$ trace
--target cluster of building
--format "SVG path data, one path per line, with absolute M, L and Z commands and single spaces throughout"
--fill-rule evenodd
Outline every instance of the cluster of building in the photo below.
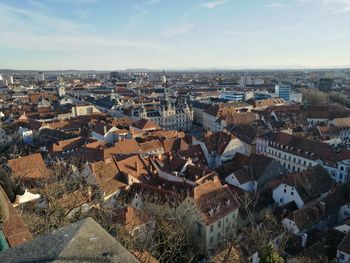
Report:
M 312 256 L 322 252 L 341 263 L 349 261 L 350 219 L 350 110 L 344 106 L 330 104 L 310 105 L 301 103 L 301 98 L 289 85 L 273 83 L 259 75 L 249 80 L 245 75 L 236 81 L 223 75 L 215 78 L 174 73 L 166 77 L 161 73 L 114 73 L 109 76 L 88 75 L 84 78 L 72 74 L 65 77 L 60 75 L 50 81 L 34 78 L 35 87 L 20 83 L 16 78 L 0 91 L 0 150 L 12 175 L 29 188 L 38 187 L 40 181 L 51 176 L 50 172 L 55 163 L 63 163 L 73 168 L 67 178 L 79 176 L 90 189 L 87 194 L 76 189 L 66 193 L 60 201 L 69 211 L 67 216 L 72 217 L 79 211 L 87 212 L 96 206 L 96 202 L 115 211 L 116 222 L 124 226 L 128 234 L 144 241 L 155 233 L 156 221 L 147 208 L 166 214 L 175 214 L 183 217 L 183 223 L 189 230 L 193 244 L 201 256 L 214 261 L 221 251 L 227 249 L 227 240 L 242 240 L 238 243 L 240 262 L 259 262 L 259 250 L 239 246 L 250 242 L 241 230 L 251 224 L 258 224 L 267 214 L 275 217 L 284 231 L 271 238 L 271 243 L 284 233 L 290 233 L 292 242 L 287 244 L 283 257 L 293 259 L 304 253 Z M 249 208 L 252 217 L 247 215 L 246 201 L 253 196 L 258 196 L 255 204 Z

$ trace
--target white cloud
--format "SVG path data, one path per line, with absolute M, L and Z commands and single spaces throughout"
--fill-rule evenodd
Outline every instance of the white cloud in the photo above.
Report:
M 334 13 L 343 13 L 350 12 L 350 0 L 293 0 L 296 2 L 302 4 L 313 4 L 316 6 L 320 6 L 320 5 L 327 8 L 330 11 Z
M 141 48 L 159 50 L 166 50 L 168 49 L 167 45 L 162 45 L 161 43 L 136 39 L 119 38 L 91 36 L 86 36 L 82 35 L 78 36 L 67 35 L 57 36 L 31 35 L 28 34 L 24 35 L 13 33 L 8 33 L 6 39 L 0 42 L 0 47 L 7 48 L 15 48 L 24 50 L 41 51 L 73 52 L 82 52 L 80 53 L 94 52 L 97 50 L 101 50 L 106 51 L 106 49 L 112 50 L 118 48 Z
M 169 37 L 178 35 L 186 33 L 190 31 L 194 26 L 194 24 L 190 23 L 188 24 L 186 24 L 175 27 L 169 27 L 165 28 L 164 33 L 164 35 Z
M 59 18 L 51 15 L 45 10 L 37 10 L 25 9 L 3 4 L 0 4 L 0 10 L 2 10 L 2 13 L 0 17 L 0 33 L 6 35 L 5 30 L 10 30 L 10 32 L 18 31 L 19 33 L 44 31 L 53 32 L 57 32 L 61 31 L 66 33 L 78 31 L 84 29 L 84 25 L 76 23 L 73 21 L 66 19 Z
M 203 6 L 209 9 L 212 9 L 216 7 L 225 3 L 227 1 L 225 0 L 219 0 L 217 1 L 207 2 L 203 4 Z

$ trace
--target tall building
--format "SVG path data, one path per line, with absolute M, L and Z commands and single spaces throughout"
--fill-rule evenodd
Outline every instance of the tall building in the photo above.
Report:
M 284 99 L 286 101 L 290 101 L 291 86 L 289 85 L 276 85 L 275 88 L 275 92 L 277 97 Z
M 37 78 L 36 76 L 37 81 L 45 81 L 45 76 L 43 72 L 38 72 Z
M 66 93 L 65 88 L 62 84 L 61 82 L 60 84 L 57 91 L 59 96 L 60 97 L 64 97 Z

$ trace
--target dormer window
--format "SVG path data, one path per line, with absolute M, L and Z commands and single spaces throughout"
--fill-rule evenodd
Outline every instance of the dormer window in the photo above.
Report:
M 212 209 L 209 211 L 209 215 L 212 216 L 213 216 L 214 212 L 214 209 Z

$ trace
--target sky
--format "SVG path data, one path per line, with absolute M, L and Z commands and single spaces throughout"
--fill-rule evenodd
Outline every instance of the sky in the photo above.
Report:
M 161 69 L 203 69 L 288 68 L 350 67 L 350 0 L 120 0 L 0 0 L 0 68 L 45 70 L 72 69 L 118 70 L 136 68 Z

